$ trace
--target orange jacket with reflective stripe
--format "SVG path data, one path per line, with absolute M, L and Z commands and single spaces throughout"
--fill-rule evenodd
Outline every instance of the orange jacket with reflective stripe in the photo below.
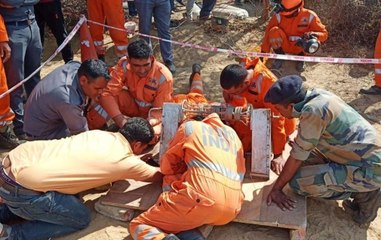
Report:
M 111 78 L 102 94 L 102 97 L 113 95 L 115 97 L 123 90 L 127 90 L 135 100 L 136 103 L 139 107 L 139 112 L 148 112 L 149 108 L 162 107 L 164 102 L 172 102 L 173 86 L 173 80 L 172 75 L 168 69 L 161 63 L 154 59 L 151 70 L 146 77 L 142 78 L 138 77 L 131 69 L 127 61 L 127 57 L 123 57 L 119 61 L 117 65 L 112 68 L 111 73 Z M 107 101 L 104 105 L 102 102 L 102 106 L 107 112 L 111 118 L 121 114 L 115 98 L 106 98 L 101 101 Z
M 237 190 L 237 194 L 243 194 L 241 189 L 245 171 L 245 162 L 242 145 L 240 140 L 235 132 L 231 127 L 224 125 L 215 112 L 207 117 L 202 121 L 189 121 L 182 124 L 173 139 L 169 144 L 168 149 L 161 159 L 160 167 L 163 174 L 171 176 L 175 175 L 182 174 L 181 179 L 172 183 L 172 189 L 176 189 L 181 188 L 182 182 L 186 181 L 199 192 L 218 200 L 224 201 L 223 193 L 217 193 L 214 184 L 221 184 L 232 190 Z
M 272 16 L 268 25 L 266 28 L 265 35 L 264 39 L 268 39 L 267 36 L 271 28 L 277 26 L 282 29 L 287 36 L 291 42 L 296 42 L 297 37 L 301 37 L 307 32 L 312 32 L 316 34 L 320 42 L 326 41 L 328 37 L 328 32 L 326 29 L 325 25 L 322 24 L 319 18 L 316 13 L 309 9 L 301 8 L 301 9 L 298 15 L 294 17 L 285 17 L 280 14 L 276 14 Z M 262 52 L 269 52 L 271 47 L 269 41 L 263 41 L 261 48 Z
M 283 150 L 286 143 L 287 139 L 285 128 L 285 118 L 282 116 L 280 114 L 271 103 L 266 103 L 264 100 L 266 94 L 274 82 L 278 81 L 276 77 L 257 57 L 250 62 L 246 62 L 245 68 L 250 68 L 254 67 L 253 71 L 254 71 L 249 87 L 245 91 L 238 95 L 230 95 L 224 92 L 225 101 L 230 104 L 234 106 L 244 106 L 249 103 L 253 105 L 254 108 L 267 108 L 271 109 L 272 115 L 271 129 L 273 153 L 276 155 L 281 154 Z

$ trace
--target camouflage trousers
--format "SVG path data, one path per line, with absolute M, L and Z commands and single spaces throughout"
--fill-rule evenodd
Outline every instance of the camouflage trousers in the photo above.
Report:
M 375 190 L 381 187 L 381 165 L 373 165 L 366 168 L 357 166 L 346 165 L 330 162 L 329 163 L 305 166 L 300 168 L 292 179 L 289 184 L 292 189 L 299 194 L 309 197 L 317 197 L 336 200 L 341 200 L 349 198 L 352 192 L 367 192 Z

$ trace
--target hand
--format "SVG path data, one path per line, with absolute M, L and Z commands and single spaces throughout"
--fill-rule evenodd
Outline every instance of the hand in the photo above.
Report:
M 287 210 L 286 209 L 291 211 L 291 210 L 295 209 L 295 205 L 296 201 L 288 197 L 282 190 L 276 189 L 272 189 L 267 198 L 267 205 L 271 205 L 272 202 L 276 203 L 279 208 L 283 211 Z
M 283 169 L 284 166 L 286 161 L 283 157 L 282 155 L 277 156 L 279 157 L 274 158 L 271 162 L 271 170 L 275 172 L 278 176 L 280 174 Z
M 128 118 L 130 118 L 122 114 L 120 114 L 118 115 L 114 117 L 113 116 L 113 120 L 118 127 L 121 128 L 122 128 L 127 121 Z
M 306 32 L 305 34 L 304 32 L 303 38 L 308 39 L 308 40 L 313 38 L 317 38 L 318 36 L 318 34 L 314 32 Z
M 0 42 L 0 58 L 4 59 L 3 60 L 3 63 L 7 62 L 9 59 L 11 55 L 11 48 L 9 46 L 8 42 Z

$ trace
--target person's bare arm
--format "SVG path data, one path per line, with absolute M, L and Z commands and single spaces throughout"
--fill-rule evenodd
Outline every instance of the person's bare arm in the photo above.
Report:
M 279 208 L 281 208 L 283 211 L 287 209 L 288 210 L 293 210 L 295 207 L 295 201 L 285 194 L 282 189 L 283 189 L 286 184 L 290 181 L 300 167 L 302 163 L 302 161 L 296 159 L 290 156 L 287 161 L 283 169 L 275 183 L 267 198 L 267 204 L 269 205 L 273 202 L 277 204 Z

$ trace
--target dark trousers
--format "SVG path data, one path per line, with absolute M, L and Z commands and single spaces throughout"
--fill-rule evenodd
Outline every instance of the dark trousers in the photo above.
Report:
M 55 0 L 55 1 L 43 3 L 39 3 L 34 6 L 36 19 L 40 30 L 40 34 L 42 45 L 44 45 L 45 25 L 46 23 L 54 35 L 58 46 L 60 45 L 68 35 L 65 25 L 62 11 L 61 2 L 60 0 Z M 65 63 L 73 59 L 73 53 L 69 42 L 61 51 L 62 57 Z

